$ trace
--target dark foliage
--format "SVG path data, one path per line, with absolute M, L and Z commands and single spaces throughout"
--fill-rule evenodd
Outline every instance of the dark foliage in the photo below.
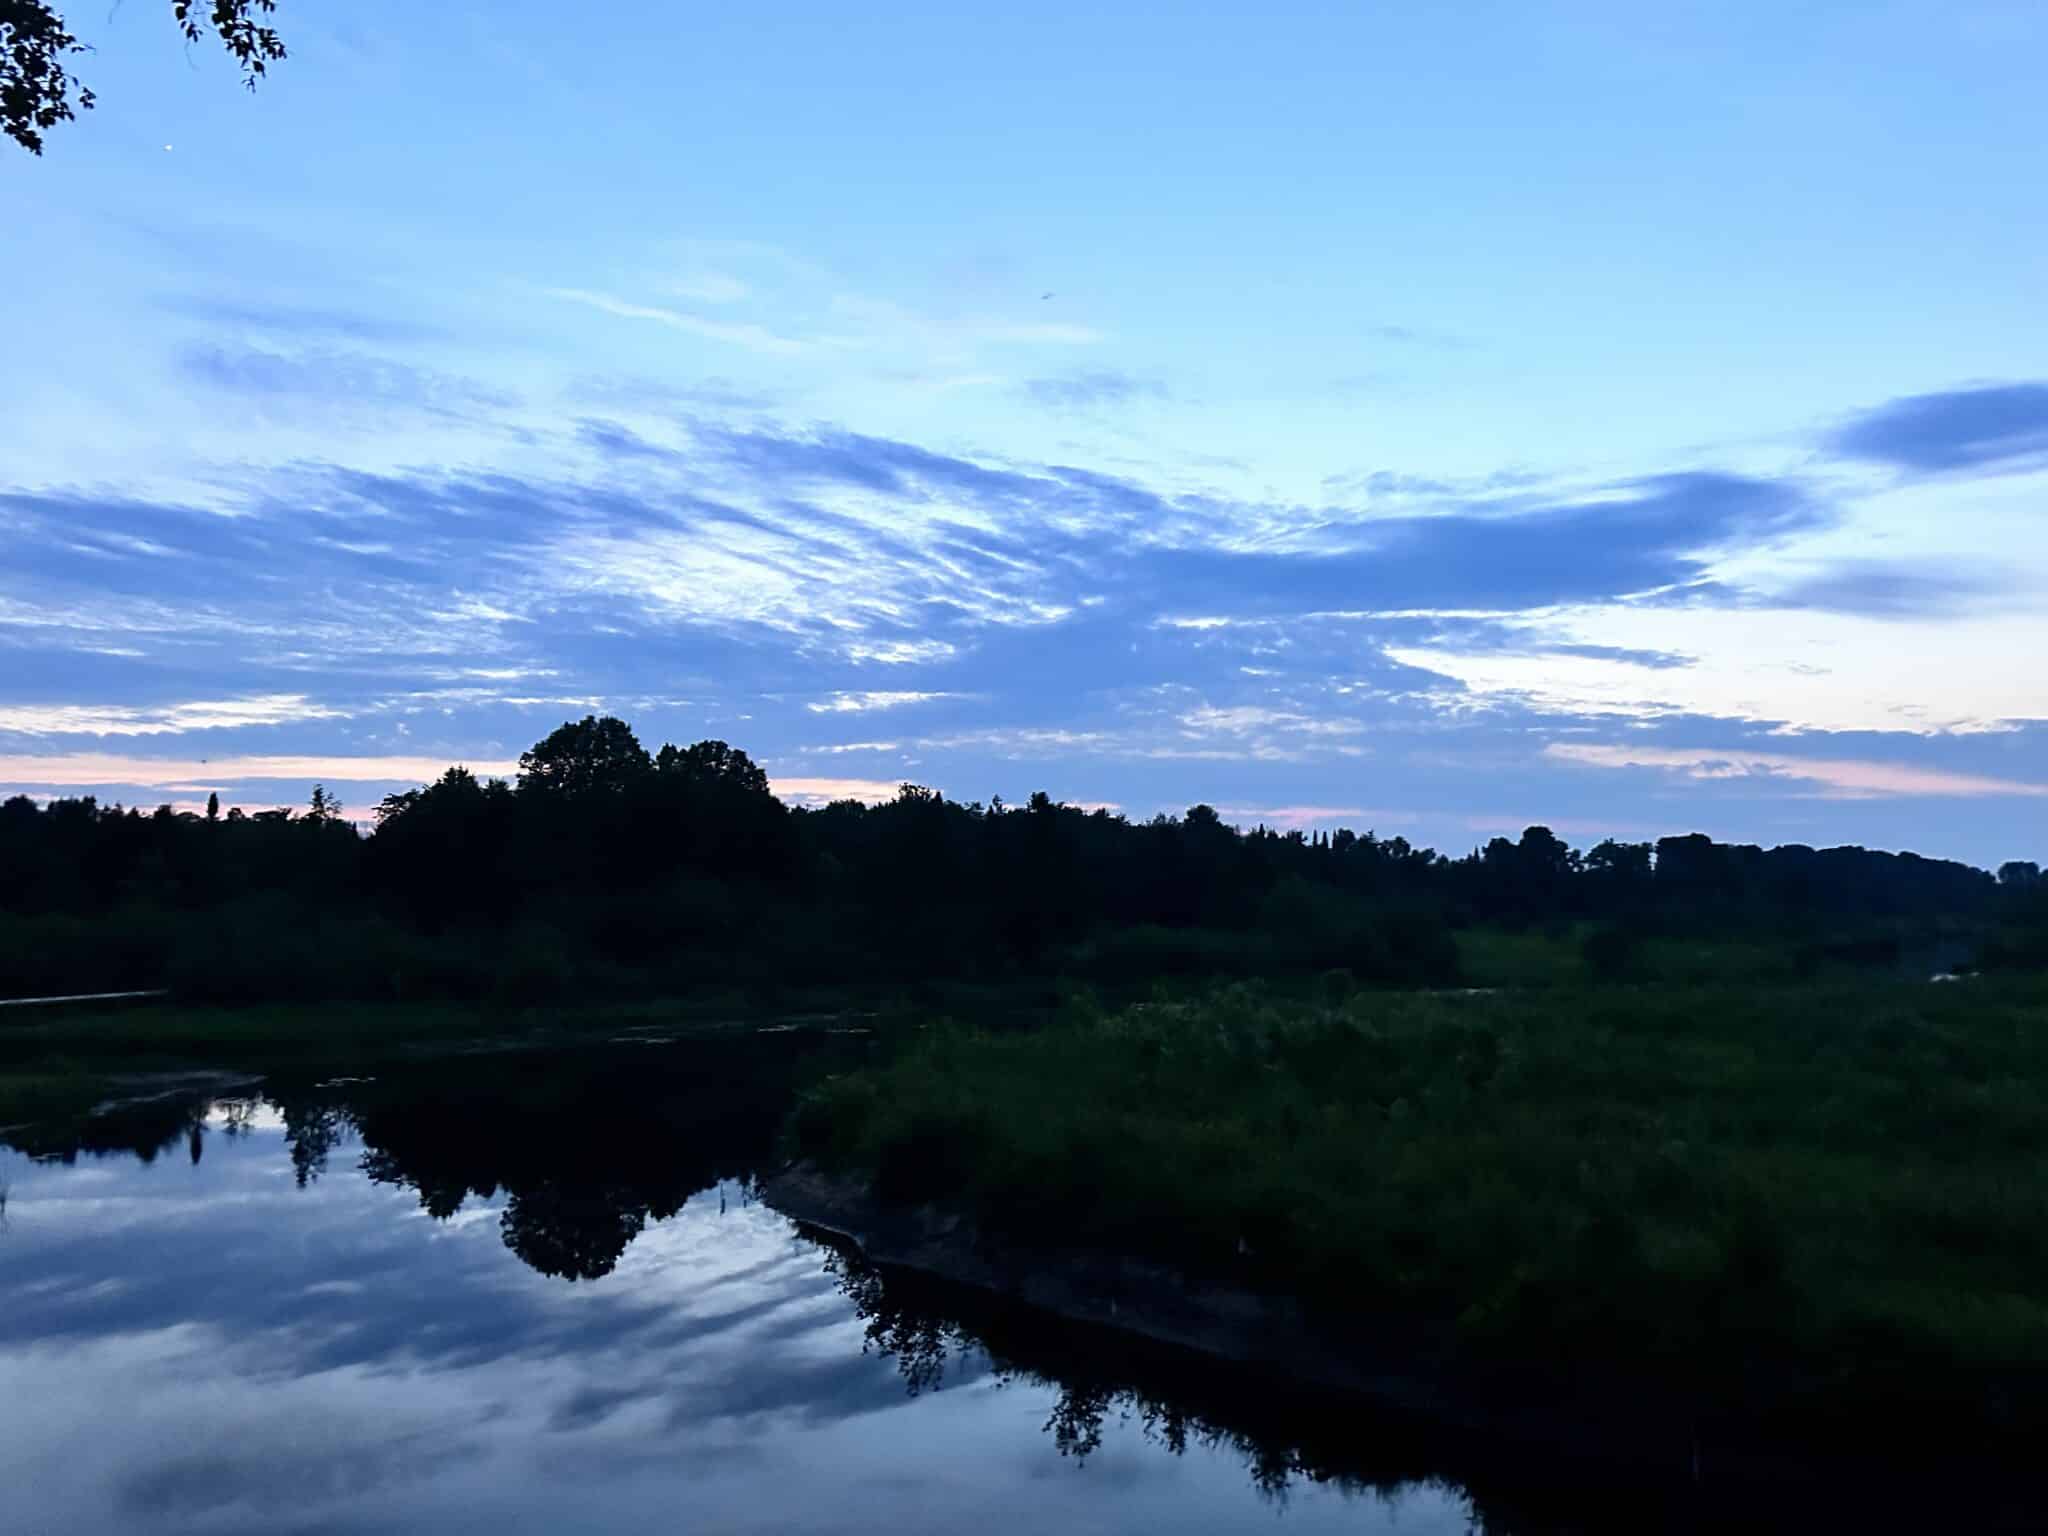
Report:
M 905 1038 L 887 1058 L 816 1082 L 790 1122 L 792 1151 L 867 1179 L 882 1200 L 940 1204 L 973 1220 L 981 1253 L 1144 1255 L 1211 1282 L 1282 1293 L 1310 1306 L 1333 1354 L 1355 1346 L 1369 1359 L 1458 1359 L 1544 1383 L 1547 1400 L 1657 1402 L 1712 1441 L 1856 1454 L 2029 1458 L 2048 1419 L 2048 1227 L 2033 1170 L 2048 1145 L 2040 980 L 1984 979 L 1953 987 L 1883 981 L 1564 994 L 1357 995 L 1323 1008 L 1253 985 L 1108 1011 L 1084 1001 L 1037 1031 L 936 1026 Z
M 1906 964 L 1896 926 L 1957 918 L 2005 933 L 1994 953 L 2020 961 L 2037 949 L 2045 888 L 2030 864 L 2007 864 L 1999 879 L 1960 864 L 1853 848 L 1748 848 L 1693 836 L 1575 851 L 1542 826 L 1455 859 L 1374 834 L 1236 831 L 1205 806 L 1141 823 L 1032 796 L 1023 806 L 964 804 L 911 784 L 886 804 L 788 808 L 748 754 L 719 741 L 647 752 L 622 720 L 590 717 L 563 725 L 523 756 L 517 782 L 485 781 L 457 766 L 430 785 L 385 799 L 367 836 L 319 789 L 306 813 L 147 813 L 83 799 L 0 804 L 0 995 L 170 984 L 188 997 L 234 1000 L 456 996 L 518 1001 L 716 985 L 878 983 L 1072 974 L 1108 985 L 1147 985 L 1161 976 L 1329 975 L 1374 985 L 1443 985 L 1459 980 L 1458 928 L 1591 930 L 1575 961 L 1588 979 L 1633 980 L 1648 939 L 1746 932 L 1800 948 L 1803 966 Z
M 95 105 L 95 95 L 70 72 L 68 59 L 90 49 L 69 30 L 66 20 L 45 0 L 0 0 L 0 129 L 32 154 L 41 155 L 46 131 Z M 172 0 L 173 18 L 188 43 L 197 43 L 209 29 L 241 67 L 245 83 L 252 89 L 270 64 L 283 60 L 286 52 L 280 35 L 264 21 L 275 9 L 275 0 Z

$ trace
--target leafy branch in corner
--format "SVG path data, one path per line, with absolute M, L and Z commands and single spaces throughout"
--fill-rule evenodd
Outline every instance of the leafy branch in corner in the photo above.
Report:
M 32 154 L 41 155 L 46 131 L 95 106 L 95 94 L 73 74 L 68 64 L 73 55 L 90 51 L 90 45 L 80 42 L 48 0 L 0 0 L 0 130 Z M 209 29 L 241 67 L 245 84 L 253 90 L 270 65 L 287 57 L 283 40 L 265 19 L 276 10 L 276 0 L 172 0 L 174 22 L 189 42 L 198 42 Z

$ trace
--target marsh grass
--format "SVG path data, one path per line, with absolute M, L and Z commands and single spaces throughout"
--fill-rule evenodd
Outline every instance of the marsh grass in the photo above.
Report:
M 2041 1422 L 2048 1362 L 2048 986 L 2038 979 L 1939 987 L 1892 984 L 1569 988 L 1475 996 L 1369 993 L 1279 997 L 1247 986 L 1105 1012 L 1082 1003 L 1040 1032 L 926 1031 L 880 1067 L 817 1085 L 791 1121 L 795 1151 L 870 1174 L 883 1197 L 958 1204 L 1013 1239 L 1142 1253 L 1304 1297 L 1334 1318 L 1406 1317 L 1469 1361 L 1650 1374 L 1707 1404 L 1870 1441 L 1938 1416 L 1919 1432 L 2006 1436 Z

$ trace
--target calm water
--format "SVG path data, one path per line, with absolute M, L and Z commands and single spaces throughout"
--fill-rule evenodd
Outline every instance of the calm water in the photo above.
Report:
M 12 1531 L 932 1531 L 1493 1531 L 1578 1528 L 1446 1476 L 1431 1442 L 1198 1370 L 1124 1358 L 1102 1341 L 904 1289 L 807 1238 L 756 1198 L 797 1045 L 732 1042 L 476 1059 L 366 1081 L 265 1085 L 261 1095 L 153 1103 L 94 1126 L 82 1142 L 22 1143 L 0 1152 L 0 1526 Z

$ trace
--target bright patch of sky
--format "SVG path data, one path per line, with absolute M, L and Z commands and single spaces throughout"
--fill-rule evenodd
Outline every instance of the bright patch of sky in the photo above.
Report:
M 958 8 L 711 10 L 629 2 L 567 29 L 558 3 L 287 5 L 278 14 L 292 54 L 253 97 L 151 5 L 75 17 L 99 109 L 51 134 L 48 156 L 0 155 L 0 262 L 14 366 L 0 380 L 0 791 L 275 803 L 325 780 L 359 810 L 446 761 L 501 767 L 567 715 L 621 712 L 654 744 L 718 736 L 752 751 L 791 796 L 880 795 L 901 779 L 1017 802 L 1035 788 L 1142 816 L 1204 799 L 1240 820 L 1317 827 L 1350 817 L 1454 850 L 1513 824 L 1914 848 L 1986 861 L 2043 854 L 2048 748 L 2048 320 L 2044 280 L 2048 15 L 2032 4 L 1338 9 L 1042 7 L 1001 17 Z

